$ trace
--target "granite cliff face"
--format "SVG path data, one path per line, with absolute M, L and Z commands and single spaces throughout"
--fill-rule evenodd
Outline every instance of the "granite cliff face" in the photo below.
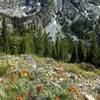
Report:
M 28 28 L 30 24 L 36 23 L 35 24 L 39 23 L 38 24 L 37 27 L 43 26 L 41 27 L 46 30 L 48 32 L 55 33 L 60 30 L 63 22 L 68 24 L 69 25 L 70 25 L 81 17 L 91 23 L 94 28 L 100 15 L 100 1 L 98 0 L 1 0 L 0 3 L 0 13 L 3 13 L 11 17 L 9 18 L 13 18 L 11 19 L 10 24 L 12 24 L 12 21 L 15 17 L 20 20 L 23 17 L 26 19 L 22 22 L 25 26 L 25 28 Z M 16 21 L 15 19 L 15 22 L 13 21 L 16 25 L 16 22 L 18 22 L 18 20 Z M 51 32 L 51 29 L 53 26 L 53 30 Z M 14 26 L 13 24 L 12 27 Z M 20 24 L 20 21 L 19 22 Z
M 1 0 L 0 3 L 0 12 L 2 12 L 10 15 L 11 16 L 15 16 L 19 17 L 24 16 L 34 15 L 37 12 L 41 12 L 41 9 L 45 11 L 46 13 L 48 9 L 47 9 L 49 6 L 51 13 L 53 8 L 54 10 L 55 8 L 55 12 L 58 13 L 58 12 L 63 13 L 63 15 L 67 17 L 71 20 L 74 20 L 75 16 L 78 15 L 84 16 L 88 18 L 90 20 L 94 18 L 94 19 L 98 18 L 98 17 L 100 14 L 100 1 L 98 0 L 93 1 L 95 0 L 45 0 L 47 1 L 43 0 Z M 92 16 L 94 15 L 95 17 Z

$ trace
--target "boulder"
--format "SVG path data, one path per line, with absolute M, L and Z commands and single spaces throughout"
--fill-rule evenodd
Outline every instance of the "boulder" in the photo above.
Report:
M 84 94 L 84 96 L 85 100 L 95 100 L 94 96 L 93 98 L 92 95 Z
M 100 84 L 96 84 L 95 89 L 96 92 L 99 93 L 100 93 Z

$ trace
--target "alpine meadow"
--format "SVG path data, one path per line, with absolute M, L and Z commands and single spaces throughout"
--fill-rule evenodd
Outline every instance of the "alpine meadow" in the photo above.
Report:
M 0 0 L 0 100 L 100 100 L 100 1 L 98 0 Z

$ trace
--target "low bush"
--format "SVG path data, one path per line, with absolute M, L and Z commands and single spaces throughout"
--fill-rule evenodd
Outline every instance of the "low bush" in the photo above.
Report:
M 5 75 L 6 75 L 7 71 L 9 67 L 9 65 L 5 62 L 1 63 L 3 64 L 0 63 L 0 77 L 1 77 Z

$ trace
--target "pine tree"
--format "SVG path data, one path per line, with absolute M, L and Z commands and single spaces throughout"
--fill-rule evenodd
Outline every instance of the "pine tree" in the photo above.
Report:
M 33 41 L 34 42 L 35 54 L 41 56 L 46 55 L 48 54 L 44 54 L 44 52 L 45 48 L 47 50 L 45 53 L 49 53 L 48 52 L 47 48 L 48 50 L 48 45 L 47 47 L 48 43 L 48 34 L 44 33 L 42 33 L 42 29 L 40 28 L 41 29 L 34 30 Z
M 56 58 L 56 50 L 55 45 L 52 45 L 52 56 L 55 60 Z
M 63 46 L 62 41 L 60 41 L 59 48 L 59 59 L 62 60 L 63 58 L 64 49 Z
M 22 49 L 24 49 L 25 48 L 25 51 L 27 54 L 33 54 L 34 53 L 34 42 L 33 42 L 33 35 L 34 33 L 30 31 L 25 33 L 25 38 L 23 42 L 25 42 L 25 45 L 22 46 Z M 26 46 L 24 47 L 24 46 Z
M 100 69 L 99 65 L 100 67 L 100 47 L 98 47 L 97 50 L 96 56 L 95 65 L 99 67 Z
M 46 57 L 50 56 L 49 55 L 49 48 L 50 44 L 48 43 L 50 43 L 49 38 L 49 33 L 44 32 L 42 39 L 43 37 L 43 47 L 42 45 L 43 51 L 43 55 Z
M 10 54 L 14 54 L 15 55 L 19 54 L 20 46 L 21 37 L 19 36 L 14 36 L 16 35 L 12 36 L 11 35 L 9 43 L 10 45 L 9 44 L 10 52 L 9 50 Z
M 9 35 L 7 31 L 7 25 L 5 15 L 3 15 L 2 27 L 1 38 L 1 47 L 3 52 L 8 53 L 9 51 Z
M 84 60 L 84 54 L 83 47 L 82 40 L 79 40 L 78 51 L 78 58 L 80 62 L 83 62 Z
M 2 52 L 2 36 L 0 34 L 0 52 Z
M 56 59 L 59 60 L 60 60 L 61 52 L 61 39 L 59 31 L 56 35 L 55 47 L 56 53 L 55 51 L 56 55 Z
M 78 52 L 77 43 L 75 43 L 75 46 L 71 56 L 70 62 L 73 63 L 78 62 Z
M 58 61 L 59 57 L 59 39 L 57 35 L 55 44 L 56 52 L 56 58 Z
M 72 46 L 68 45 L 68 40 L 66 39 L 62 39 L 62 41 L 61 46 L 62 44 L 61 50 L 62 54 L 61 52 L 62 56 L 62 58 L 64 61 L 68 61 L 69 48 Z
M 19 54 L 26 54 L 26 44 L 25 37 L 24 35 L 21 39 L 19 46 Z
M 96 40 L 94 38 L 91 42 L 91 43 L 86 55 L 86 62 L 94 64 L 96 57 Z

